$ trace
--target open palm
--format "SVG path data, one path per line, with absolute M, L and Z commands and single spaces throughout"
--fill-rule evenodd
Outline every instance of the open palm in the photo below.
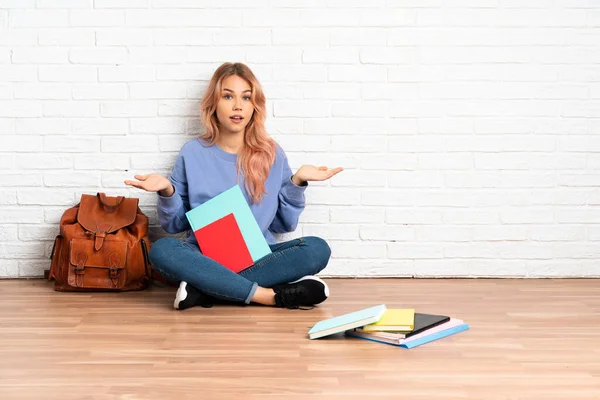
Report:
M 150 192 L 157 192 L 165 190 L 170 188 L 171 184 L 169 180 L 163 176 L 158 174 L 150 174 L 146 175 L 136 175 L 133 177 L 137 180 L 126 180 L 124 183 L 127 185 L 135 187 Z
M 306 181 L 323 181 L 329 179 L 343 170 L 343 168 L 341 167 L 330 169 L 326 166 L 303 165 L 295 174 L 299 180 Z

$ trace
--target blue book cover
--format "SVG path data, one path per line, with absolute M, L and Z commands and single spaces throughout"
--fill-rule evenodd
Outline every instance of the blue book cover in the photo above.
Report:
M 466 323 L 462 324 L 454 327 L 443 331 L 437 332 L 427 336 L 417 339 L 413 341 L 408 341 L 400 346 L 408 349 L 416 347 L 420 345 L 452 335 L 469 329 L 469 325 Z
M 308 333 L 310 339 L 314 339 L 345 331 L 351 329 L 379 321 L 387 309 L 384 303 L 376 306 L 360 310 L 321 321 L 313 326 Z
M 366 335 L 355 332 L 351 330 L 347 331 L 345 335 L 375 342 L 382 343 L 404 348 L 409 349 L 458 333 L 469 329 L 469 326 L 466 322 L 453 327 L 426 335 L 413 340 L 400 340 L 396 342 L 392 340 L 386 340 L 373 335 Z
M 239 185 L 234 186 L 200 205 L 187 212 L 186 215 L 193 232 L 203 228 L 213 222 L 233 213 L 247 248 L 254 262 L 265 256 L 271 254 L 271 250 L 245 198 Z

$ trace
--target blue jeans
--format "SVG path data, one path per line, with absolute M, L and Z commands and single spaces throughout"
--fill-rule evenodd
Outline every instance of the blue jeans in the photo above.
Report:
M 156 241 L 151 247 L 149 258 L 152 265 L 161 275 L 170 281 L 177 283 L 181 281 L 185 281 L 206 294 L 219 299 L 249 304 L 255 293 L 258 286 L 270 288 L 276 285 L 291 282 L 307 275 L 315 275 L 326 267 L 331 255 L 331 251 L 327 243 L 321 238 L 309 236 L 295 239 L 285 242 L 270 245 L 272 253 L 260 259 L 252 266 L 236 274 L 222 265 L 203 255 L 195 245 L 173 238 L 163 238 Z

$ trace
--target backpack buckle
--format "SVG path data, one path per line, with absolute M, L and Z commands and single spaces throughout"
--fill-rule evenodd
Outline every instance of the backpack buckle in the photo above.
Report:
M 81 251 L 76 254 L 76 262 L 77 264 L 75 268 L 74 266 L 74 273 L 77 275 L 83 275 L 85 271 L 85 261 L 86 263 L 88 257 L 86 253 Z
M 120 275 L 120 270 L 117 268 L 112 267 L 110 268 L 109 269 L 109 275 L 110 279 L 118 279 Z

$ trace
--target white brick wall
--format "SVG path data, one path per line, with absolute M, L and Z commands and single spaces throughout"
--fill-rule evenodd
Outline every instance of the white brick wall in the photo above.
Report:
M 307 193 L 308 206 L 295 233 L 282 236 L 319 235 L 330 241 L 334 255 L 325 276 L 514 276 L 521 277 L 600 276 L 600 91 L 600 3 L 594 0 L 517 1 L 513 0 L 309 0 L 205 0 L 0 0 L 0 277 L 40 276 L 49 263 L 47 257 L 63 210 L 77 202 L 81 194 L 100 191 L 139 197 L 152 223 L 156 225 L 155 197 L 123 186 L 122 180 L 138 173 L 168 173 L 180 146 L 203 130 L 198 121 L 199 100 L 214 69 L 223 61 L 243 61 L 250 65 L 264 85 L 268 99 L 268 130 L 285 148 L 294 169 L 305 163 L 344 166 L 347 170 L 329 182 L 312 184 Z M 155 225 L 150 229 L 155 240 L 160 229 Z

